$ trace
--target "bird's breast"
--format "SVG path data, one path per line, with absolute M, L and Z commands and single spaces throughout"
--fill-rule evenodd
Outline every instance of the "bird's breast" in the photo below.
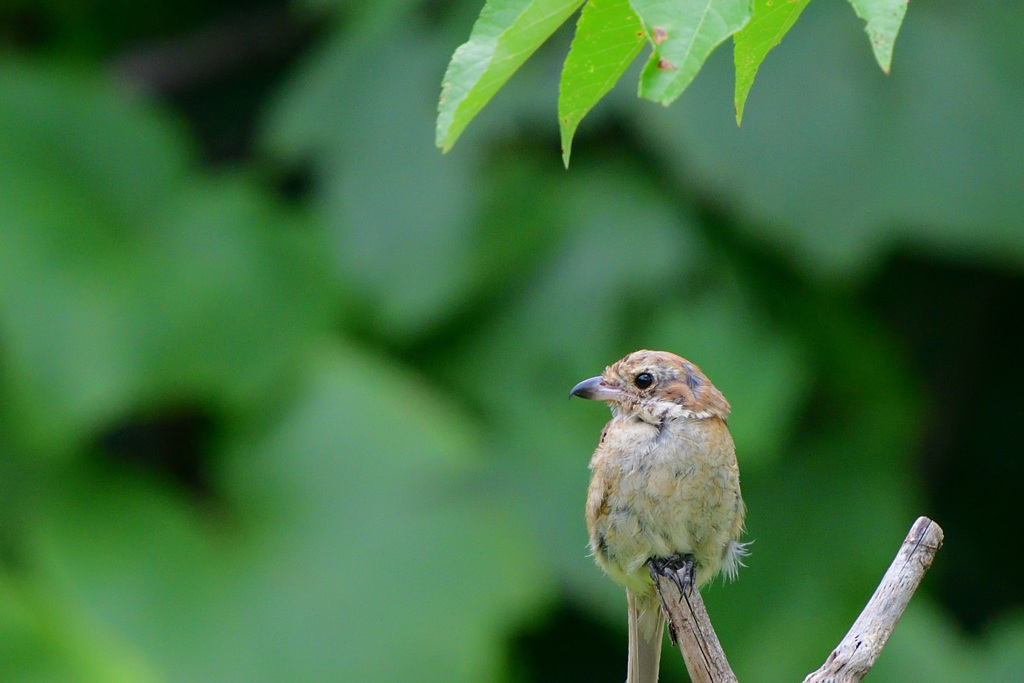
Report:
M 668 420 L 658 426 L 638 420 L 615 419 L 607 426 L 604 437 L 591 462 L 593 473 L 586 509 L 592 548 L 600 564 L 619 582 L 628 582 L 648 558 L 683 553 L 696 554 L 708 569 L 715 568 L 734 516 L 739 492 L 734 450 L 725 424 L 716 418 L 703 420 Z

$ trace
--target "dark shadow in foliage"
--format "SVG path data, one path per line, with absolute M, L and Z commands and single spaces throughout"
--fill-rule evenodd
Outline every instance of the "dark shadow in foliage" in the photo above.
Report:
M 941 600 L 970 629 L 977 633 L 999 618 L 1024 607 L 1024 572 L 1017 543 L 1024 475 L 1024 393 L 1020 390 L 1024 383 L 1024 316 L 1020 315 L 1024 293 L 1024 276 L 992 267 L 933 261 L 906 254 L 893 258 L 870 287 L 867 298 L 894 329 L 917 362 L 927 391 L 926 434 L 919 461 L 929 503 L 925 513 L 942 522 L 949 543 L 932 576 Z
M 570 600 L 563 600 L 553 607 L 539 623 L 512 638 L 509 650 L 512 675 L 511 680 L 527 683 L 572 683 L 578 681 L 592 683 L 621 683 L 626 669 L 626 635 L 624 629 L 620 631 L 607 626 L 581 611 Z M 625 624 L 625 609 L 623 609 L 623 624 Z
M 109 427 L 97 438 L 94 450 L 104 461 L 116 465 L 127 465 L 145 473 L 170 482 L 186 491 L 198 501 L 208 501 L 216 495 L 210 476 L 210 456 L 215 427 L 215 420 L 199 408 L 192 406 L 175 406 L 149 415 L 129 417 Z

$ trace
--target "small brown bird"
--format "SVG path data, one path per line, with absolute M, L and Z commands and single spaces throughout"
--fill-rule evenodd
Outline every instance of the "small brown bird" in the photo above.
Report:
M 572 389 L 571 395 L 606 402 L 613 412 L 590 463 L 592 475 L 585 509 L 591 550 L 599 566 L 627 591 L 629 626 L 628 683 L 657 683 L 664 620 L 652 580 L 653 575 L 671 576 L 685 591 L 704 584 L 720 571 L 733 579 L 747 551 L 739 541 L 745 516 L 734 444 L 726 423 L 731 406 L 696 365 L 672 353 L 640 349 L 606 368 L 602 375 L 581 382 Z

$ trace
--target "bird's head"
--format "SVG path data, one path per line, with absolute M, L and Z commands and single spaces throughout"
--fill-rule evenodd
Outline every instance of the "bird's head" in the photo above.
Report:
M 673 416 L 701 419 L 714 416 L 724 420 L 728 417 L 730 406 L 722 394 L 707 378 L 696 365 L 672 353 L 661 351 L 638 350 L 607 367 L 602 375 L 585 380 L 572 388 L 571 395 L 587 399 L 606 401 L 616 416 L 636 415 L 645 421 L 658 422 Z

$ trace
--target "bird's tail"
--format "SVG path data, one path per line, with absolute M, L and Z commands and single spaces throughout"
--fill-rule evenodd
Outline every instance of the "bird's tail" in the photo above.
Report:
M 629 641 L 627 683 L 657 683 L 659 670 L 663 632 L 663 617 L 657 595 L 639 595 L 627 589 Z

